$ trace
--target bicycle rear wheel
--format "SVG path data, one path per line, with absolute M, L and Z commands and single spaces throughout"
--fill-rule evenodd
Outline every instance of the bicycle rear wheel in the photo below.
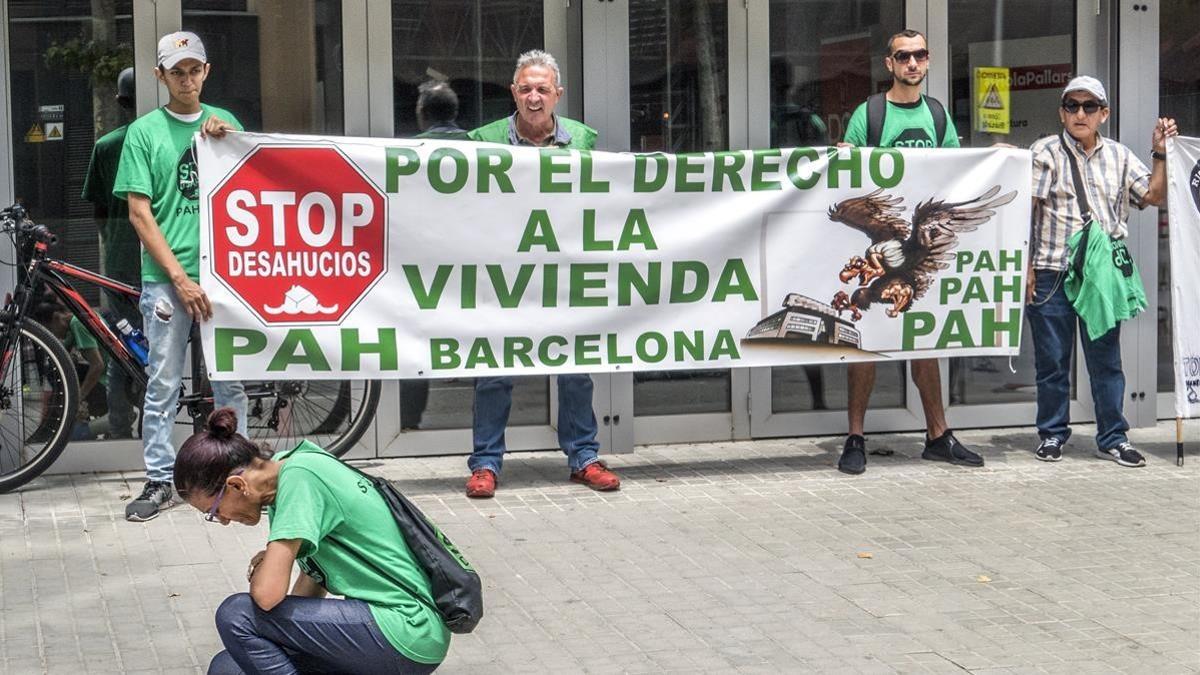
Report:
M 4 348 L 12 353 L 5 371 L 0 376 L 0 493 L 8 492 L 36 478 L 56 460 L 68 443 L 79 405 L 79 386 L 73 363 L 60 341 L 46 327 L 24 318 L 12 344 Z
M 247 415 L 248 436 L 252 441 L 265 443 L 276 451 L 287 450 L 306 438 L 336 456 L 343 455 L 360 440 L 374 419 L 382 383 L 374 380 L 295 380 L 267 382 L 244 382 L 249 401 Z

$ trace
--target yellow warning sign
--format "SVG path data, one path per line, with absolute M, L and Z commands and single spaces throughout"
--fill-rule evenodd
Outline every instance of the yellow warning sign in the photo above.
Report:
M 31 127 L 24 136 L 25 143 L 41 143 L 46 140 L 45 135 L 39 125 L 35 123 Z
M 63 140 L 63 122 L 48 122 L 44 124 L 44 133 L 47 141 L 59 141 Z
M 974 71 L 975 104 L 972 109 L 974 126 L 977 131 L 987 133 L 1006 134 L 1010 132 L 1011 109 L 1010 104 L 1009 69 L 1002 67 L 976 67 Z

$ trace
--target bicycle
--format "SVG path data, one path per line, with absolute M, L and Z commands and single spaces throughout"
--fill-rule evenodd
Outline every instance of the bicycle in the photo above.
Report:
M 139 289 L 47 255 L 57 238 L 45 225 L 34 224 L 20 204 L 0 210 L 0 232 L 12 240 L 18 277 L 0 312 L 0 495 L 28 483 L 52 465 L 68 444 L 80 405 L 80 391 L 74 361 L 61 341 L 48 328 L 32 318 L 32 311 L 47 289 L 63 303 L 134 384 L 128 400 L 135 401 L 143 397 L 148 377 L 142 364 L 107 322 L 67 280 L 78 279 L 106 289 L 135 304 L 140 296 Z M 378 380 L 245 382 L 249 439 L 266 443 L 278 451 L 306 438 L 340 457 L 362 438 L 375 414 L 382 386 Z M 194 429 L 200 430 L 214 403 L 198 348 L 192 350 L 192 392 L 183 382 L 176 413 L 186 409 Z

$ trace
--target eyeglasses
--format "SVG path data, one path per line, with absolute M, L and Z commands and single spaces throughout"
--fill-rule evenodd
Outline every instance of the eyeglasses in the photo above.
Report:
M 212 505 L 203 518 L 208 522 L 219 522 L 220 518 L 217 514 L 226 489 L 226 483 L 223 483 Z M 230 476 L 240 475 L 244 469 L 239 469 L 230 474 Z
M 922 63 L 929 59 L 929 53 L 928 49 L 920 49 L 913 51 L 907 51 L 901 50 L 897 51 L 891 55 L 892 59 L 900 63 L 906 63 L 911 59 L 915 58 L 917 62 Z
M 1064 100 L 1061 105 L 1063 110 L 1070 114 L 1074 114 L 1081 109 L 1088 115 L 1092 115 L 1105 106 L 1094 100 L 1090 100 L 1083 102 L 1072 100 Z

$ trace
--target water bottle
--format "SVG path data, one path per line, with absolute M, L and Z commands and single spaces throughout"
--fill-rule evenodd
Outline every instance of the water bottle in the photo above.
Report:
M 148 342 L 141 330 L 133 327 L 127 319 L 121 318 L 116 325 L 122 337 L 123 341 L 137 360 L 142 366 L 146 366 L 148 362 Z

